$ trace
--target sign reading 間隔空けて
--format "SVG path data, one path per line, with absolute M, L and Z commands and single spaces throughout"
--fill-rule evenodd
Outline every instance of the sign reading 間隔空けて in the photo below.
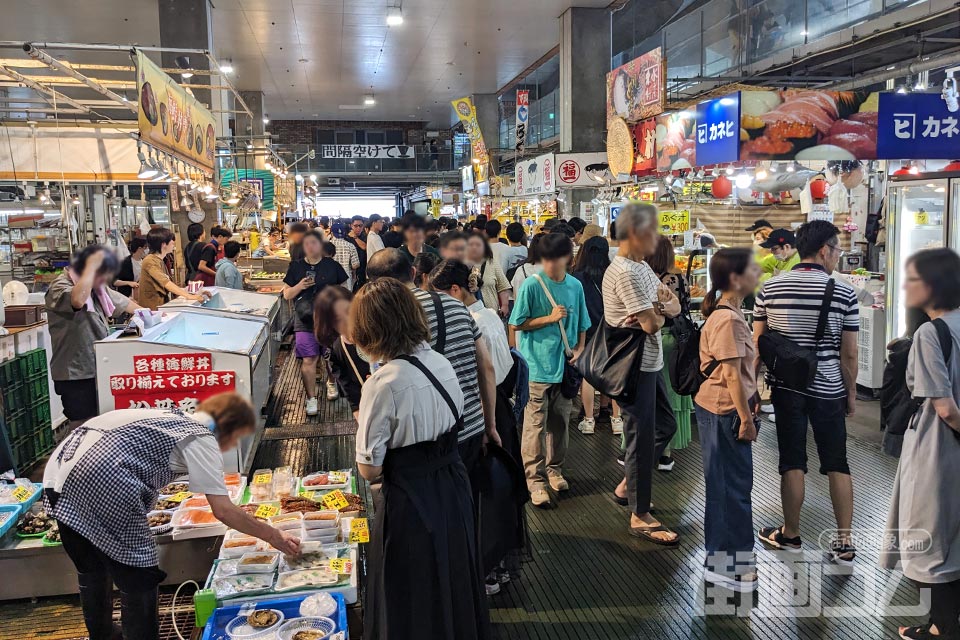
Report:
M 180 159 L 213 172 L 216 141 L 215 122 L 213 114 L 140 51 L 136 50 L 138 105 L 138 124 L 140 139 L 161 151 L 171 154 Z
M 321 145 L 321 157 L 325 159 L 412 159 L 416 157 L 415 148 L 410 145 Z
M 740 93 L 737 92 L 723 97 L 699 103 L 696 109 L 696 164 L 702 166 L 739 161 L 740 141 Z
M 956 159 L 960 154 L 960 112 L 950 112 L 940 93 L 880 93 L 879 100 L 877 157 L 881 159 Z

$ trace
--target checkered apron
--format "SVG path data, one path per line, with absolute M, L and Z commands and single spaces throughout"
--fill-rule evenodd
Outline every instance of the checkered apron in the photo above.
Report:
M 170 468 L 171 453 L 178 443 L 189 437 L 214 437 L 205 426 L 177 411 L 160 418 L 140 420 L 112 429 L 102 431 L 102 436 L 77 462 L 67 477 L 53 509 L 54 518 L 78 532 L 112 559 L 120 563 L 137 567 L 149 567 L 158 565 L 157 548 L 145 517 L 158 499 L 159 489 L 174 479 L 175 475 Z M 89 428 L 81 426 L 69 435 L 61 448 L 58 459 L 62 464 L 73 457 Z

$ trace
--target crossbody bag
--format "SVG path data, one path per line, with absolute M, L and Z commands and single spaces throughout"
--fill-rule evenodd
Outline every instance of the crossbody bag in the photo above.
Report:
M 579 371 L 570 363 L 573 356 L 573 351 L 570 345 L 565 329 L 563 319 L 557 322 L 559 328 L 564 346 L 564 363 L 563 376 L 561 380 L 561 387 L 560 391 L 564 398 L 571 399 L 575 398 L 579 393 L 582 381 L 582 377 Z M 534 274 L 532 277 L 536 278 L 543 290 L 552 308 L 558 306 L 548 287 L 539 274 Z

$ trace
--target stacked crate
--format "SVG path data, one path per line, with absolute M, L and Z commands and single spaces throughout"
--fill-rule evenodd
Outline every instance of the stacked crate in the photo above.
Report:
M 45 350 L 37 349 L 23 354 L 0 365 L 0 399 L 2 405 L 6 439 L 9 445 L 18 474 L 25 472 L 35 466 L 39 460 L 53 449 L 54 443 L 51 421 L 48 375 Z

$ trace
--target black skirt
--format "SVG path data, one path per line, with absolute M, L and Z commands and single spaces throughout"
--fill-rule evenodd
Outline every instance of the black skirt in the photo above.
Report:
M 479 559 L 470 484 L 457 450 L 456 434 L 450 431 L 435 442 L 424 442 L 388 451 L 385 460 L 383 482 L 371 539 L 364 637 L 379 640 L 431 639 L 482 640 L 489 637 L 489 620 Z

